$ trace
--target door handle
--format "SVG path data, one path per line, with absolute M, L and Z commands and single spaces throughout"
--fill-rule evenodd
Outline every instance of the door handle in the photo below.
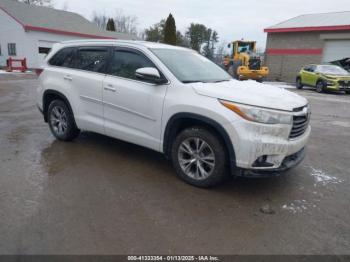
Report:
M 103 88 L 107 91 L 116 92 L 116 88 L 112 87 L 114 86 L 110 84 L 108 84 Z
M 71 76 L 67 75 L 63 77 L 65 80 L 72 81 L 73 80 Z

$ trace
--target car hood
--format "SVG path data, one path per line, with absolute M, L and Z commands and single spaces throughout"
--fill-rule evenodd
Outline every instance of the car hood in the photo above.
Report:
M 323 74 L 324 77 L 332 79 L 339 79 L 350 80 L 350 75 L 345 76 L 343 75 L 335 75 L 327 74 Z
M 239 103 L 244 104 L 280 110 L 291 111 L 296 108 L 305 106 L 308 102 L 307 100 L 299 95 L 281 88 L 266 84 L 256 82 L 251 80 L 245 81 L 230 80 L 230 81 L 215 83 L 193 83 L 191 84 L 196 93 L 202 95 Z

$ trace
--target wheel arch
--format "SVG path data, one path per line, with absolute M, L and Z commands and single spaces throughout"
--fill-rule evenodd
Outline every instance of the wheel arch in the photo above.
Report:
M 171 117 L 167 123 L 164 133 L 163 138 L 163 151 L 167 158 L 170 156 L 171 145 L 177 135 L 183 130 L 188 127 L 193 126 L 201 126 L 206 127 L 216 133 L 222 141 L 228 155 L 231 170 L 236 167 L 236 159 L 233 144 L 226 130 L 219 123 L 212 119 L 204 116 L 192 113 L 177 113 Z
M 49 121 L 48 120 L 48 114 L 47 114 L 49 106 L 51 102 L 57 99 L 59 99 L 65 102 L 73 116 L 74 122 L 76 124 L 73 111 L 69 101 L 65 95 L 58 91 L 49 89 L 47 91 L 46 89 L 43 95 L 43 113 L 45 122 Z

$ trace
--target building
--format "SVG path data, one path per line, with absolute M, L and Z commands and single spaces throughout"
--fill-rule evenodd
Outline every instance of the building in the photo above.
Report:
M 87 38 L 126 39 L 133 39 L 136 37 L 130 35 L 106 31 L 99 28 L 97 26 L 78 14 L 46 7 L 30 5 L 11 0 L 0 0 L 0 67 L 6 65 L 6 60 L 10 57 L 17 59 L 21 59 L 26 58 L 28 67 L 33 68 L 39 67 L 45 56 L 49 51 L 53 44 L 61 41 Z
M 350 12 L 338 12 L 336 13 L 308 14 L 299 16 L 270 27 L 264 30 L 267 34 L 266 55 L 265 60 L 270 69 L 270 79 L 290 82 L 295 81 L 295 77 L 297 73 L 303 65 L 311 63 L 325 63 L 350 57 Z

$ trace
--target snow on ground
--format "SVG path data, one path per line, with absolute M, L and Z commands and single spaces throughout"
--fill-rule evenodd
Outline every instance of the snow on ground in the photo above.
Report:
M 292 89 L 296 88 L 295 85 L 291 84 L 292 83 L 280 82 L 264 82 L 264 84 L 266 84 L 279 87 L 285 89 Z
M 0 74 L 30 74 L 34 73 L 31 71 L 27 71 L 23 73 L 20 71 L 15 70 L 12 72 L 8 72 L 4 70 L 0 70 Z
M 297 213 L 301 213 L 306 210 L 310 208 L 314 208 L 318 207 L 314 204 L 313 203 L 309 203 L 305 200 L 294 200 L 294 201 L 288 204 L 286 204 L 282 205 L 282 209 L 292 212 L 293 214 Z
M 312 176 L 313 177 L 315 182 L 314 186 L 320 185 L 324 186 L 330 184 L 339 184 L 343 182 L 345 182 L 344 181 L 334 176 L 327 174 L 322 170 L 321 169 L 317 169 L 311 166 L 310 168 L 311 170 L 310 176 Z

